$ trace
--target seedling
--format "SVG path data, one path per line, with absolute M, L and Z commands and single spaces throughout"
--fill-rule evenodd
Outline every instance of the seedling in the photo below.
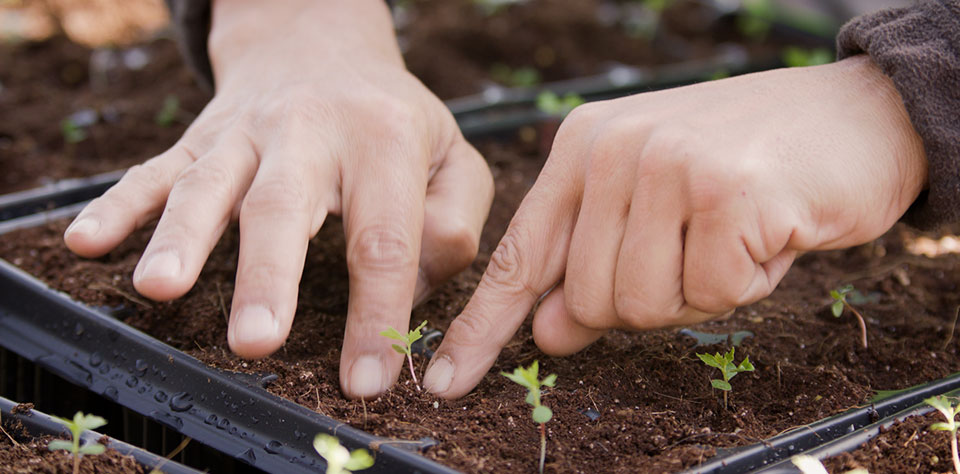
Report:
M 392 344 L 393 349 L 399 353 L 406 355 L 409 365 L 409 369 L 413 380 L 418 391 L 422 391 L 415 373 L 412 358 L 412 353 L 411 349 L 414 342 L 422 338 L 421 330 L 425 327 L 427 321 L 423 321 L 418 327 L 410 331 L 405 335 L 401 334 L 395 329 L 390 327 L 386 330 L 379 333 L 382 336 L 402 342 L 403 346 L 396 344 Z
M 180 106 L 179 99 L 174 95 L 168 95 L 164 100 L 160 110 L 158 112 L 155 117 L 155 122 L 162 127 L 169 127 L 177 120 L 180 110 Z
M 829 474 L 823 464 L 816 457 L 800 454 L 802 455 L 796 455 L 790 458 L 791 462 L 800 470 L 802 474 Z M 866 469 L 859 468 L 844 472 L 844 474 L 869 474 Z
M 514 5 L 526 3 L 529 0 L 473 0 L 473 3 L 479 7 L 483 11 L 486 16 L 491 16 L 499 13 L 509 7 Z
M 807 49 L 796 47 L 789 47 L 784 49 L 782 56 L 785 65 L 789 67 L 805 67 L 822 65 L 832 63 L 835 57 L 833 52 L 828 49 L 824 48 Z
M 78 124 L 70 118 L 67 118 L 61 121 L 61 132 L 64 138 L 64 141 L 68 144 L 75 144 L 84 141 L 88 136 L 86 129 Z
M 838 318 L 841 316 L 845 308 L 849 309 L 857 318 L 861 333 L 862 344 L 863 348 L 868 348 L 867 335 L 864 318 L 861 313 L 854 308 L 847 300 L 847 296 L 854 291 L 853 285 L 847 285 L 838 289 L 829 291 L 834 301 L 831 306 L 831 310 L 833 315 Z
M 325 459 L 327 465 L 326 474 L 348 474 L 353 472 L 370 468 L 374 464 L 374 460 L 367 450 L 363 449 L 357 449 L 353 451 L 349 451 L 341 445 L 338 439 L 333 436 L 321 433 L 316 435 L 313 442 L 314 449 Z
M 776 8 L 772 0 L 744 0 L 741 4 L 741 10 L 737 18 L 737 24 L 738 28 L 742 34 L 757 41 L 765 39 L 771 28 L 776 16 Z
M 73 467 L 73 474 L 79 473 L 79 463 L 83 455 L 97 455 L 101 454 L 106 450 L 103 445 L 96 443 L 91 443 L 80 446 L 80 436 L 84 431 L 96 429 L 107 424 L 106 420 L 101 417 L 93 415 L 85 415 L 81 412 L 77 412 L 72 421 L 57 417 L 53 417 L 54 419 L 68 427 L 71 432 L 72 437 L 72 441 L 60 440 L 51 440 L 47 447 L 52 451 L 59 450 L 64 450 L 69 451 L 72 455 L 74 460 Z
M 727 393 L 731 391 L 732 387 L 729 381 L 736 375 L 741 372 L 750 372 L 754 371 L 754 366 L 749 362 L 749 357 L 745 357 L 743 361 L 738 365 L 733 364 L 735 350 L 732 346 L 727 353 L 722 355 L 719 352 L 713 355 L 708 354 L 696 354 L 703 363 L 709 366 L 714 367 L 720 370 L 723 379 L 712 379 L 711 384 L 714 388 L 723 391 L 724 410 L 728 408 L 728 398 Z
M 500 83 L 510 87 L 529 87 L 534 86 L 540 83 L 541 79 L 539 71 L 532 67 L 524 67 L 514 68 L 502 63 L 497 63 L 492 66 L 490 72 L 492 78 Z
M 958 449 L 957 432 L 960 427 L 960 423 L 956 422 L 955 418 L 960 411 L 960 403 L 955 407 L 952 405 L 949 398 L 941 395 L 925 399 L 924 402 L 936 409 L 946 418 L 947 422 L 941 422 L 935 423 L 929 427 L 932 430 L 949 431 L 952 457 L 955 473 L 960 474 L 960 455 L 958 455 Z
M 529 368 L 516 367 L 512 373 L 501 372 L 501 374 L 516 383 L 528 389 L 528 393 L 526 397 L 525 402 L 533 406 L 532 417 L 534 422 L 539 424 L 541 441 L 540 445 L 539 472 L 542 474 L 544 468 L 546 444 L 545 423 L 552 419 L 553 413 L 550 408 L 541 404 L 541 386 L 554 387 L 557 378 L 556 374 L 547 375 L 543 380 L 539 380 L 539 369 L 538 362 L 536 359 Z
M 566 94 L 562 97 L 558 96 L 555 92 L 547 90 L 540 93 L 537 98 L 536 105 L 540 111 L 550 116 L 560 118 L 564 118 L 575 108 L 585 103 L 585 100 L 578 94 L 571 92 Z

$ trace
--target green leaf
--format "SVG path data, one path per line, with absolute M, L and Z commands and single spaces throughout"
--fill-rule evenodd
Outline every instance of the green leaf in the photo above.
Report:
M 728 391 L 732 390 L 732 386 L 728 382 L 721 380 L 716 379 L 712 379 L 711 384 L 714 388 L 719 390 Z
M 525 402 L 528 404 L 535 406 L 535 407 L 539 405 L 539 389 L 530 389 L 528 393 L 525 398 Z
M 843 311 L 844 306 L 843 305 L 843 300 L 839 300 L 834 302 L 831 306 L 831 311 L 834 317 L 840 317 Z
M 391 347 L 397 352 L 401 354 L 407 354 L 407 348 L 401 346 L 396 344 L 392 344 Z
M 103 426 L 107 424 L 107 421 L 103 418 L 98 416 L 92 415 L 82 415 L 82 413 L 78 412 L 80 419 L 79 423 L 76 423 L 84 430 L 93 430 Z
M 550 387 L 554 387 L 556 382 L 557 376 L 556 374 L 551 374 L 542 380 L 541 384 Z
M 746 372 L 750 371 L 754 371 L 755 369 L 751 362 L 749 361 L 749 357 L 745 357 L 745 358 L 740 364 L 737 369 L 739 371 Z
M 719 354 L 716 356 L 708 354 L 704 354 L 696 353 L 697 357 L 706 365 L 720 369 L 722 368 L 720 362 L 718 362 L 717 358 Z
M 104 453 L 106 448 L 102 444 L 96 443 L 91 443 L 80 447 L 79 452 L 86 455 L 98 455 Z
M 529 382 L 522 371 L 522 368 L 516 368 L 513 373 L 501 372 L 501 375 L 516 383 L 529 389 L 534 388 Z
M 51 440 L 48 445 L 48 449 L 52 451 L 59 450 L 73 451 L 73 446 L 72 442 L 67 441 L 63 440 Z
M 835 300 L 841 300 L 842 297 L 840 293 L 836 290 L 830 290 L 830 296 Z
M 380 332 L 379 335 L 392 339 L 401 341 L 405 343 L 407 342 L 405 336 L 399 333 L 395 328 L 389 327 L 388 329 Z
M 374 460 L 367 450 L 363 449 L 358 449 L 350 452 L 350 459 L 345 463 L 344 468 L 350 471 L 354 471 L 363 470 L 372 467 L 374 463 Z
M 953 426 L 947 423 L 939 422 L 937 422 L 930 425 L 929 429 L 933 430 L 948 431 L 953 431 Z
M 534 421 L 537 423 L 545 423 L 552 419 L 553 414 L 552 410 L 548 406 L 541 405 L 534 408 L 532 416 Z
M 422 338 L 421 330 L 426 326 L 427 322 L 425 319 L 419 326 L 409 332 L 406 339 L 408 345 L 411 345 L 418 340 Z

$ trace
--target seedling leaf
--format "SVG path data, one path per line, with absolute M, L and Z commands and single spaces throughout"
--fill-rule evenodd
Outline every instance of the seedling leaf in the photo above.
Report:
M 722 367 L 721 363 L 717 361 L 717 357 L 709 354 L 700 354 L 696 354 L 701 361 L 707 365 L 713 367 L 720 369 Z M 719 354 L 716 355 L 719 356 Z
M 391 327 L 387 328 L 389 329 L 383 331 L 379 333 L 382 336 L 401 341 L 406 341 L 406 338 L 395 329 Z
M 372 467 L 374 463 L 373 457 L 364 449 L 358 449 L 350 453 L 350 458 L 344 467 L 347 470 L 352 471 L 363 470 Z
M 327 463 L 326 474 L 341 474 L 368 468 L 373 465 L 373 457 L 364 449 L 358 449 L 351 452 L 341 445 L 339 441 L 336 437 L 322 433 L 315 435 L 313 444 L 316 451 L 324 458 Z
M 744 357 L 746 358 L 742 361 L 738 367 L 738 371 L 754 371 L 755 369 L 751 362 L 750 362 L 748 357 Z
M 711 384 L 714 388 L 719 390 L 728 391 L 732 390 L 732 386 L 726 381 L 717 379 L 712 379 Z
M 548 406 L 541 405 L 534 408 L 532 415 L 533 419 L 536 423 L 545 423 L 552 419 L 553 414 L 552 410 Z
M 407 353 L 405 348 L 400 346 L 400 345 L 395 344 L 391 344 L 392 348 L 397 352 L 401 354 L 405 354 Z
M 554 387 L 557 378 L 557 374 L 552 374 L 548 376 L 541 382 L 544 386 Z
M 51 440 L 48 445 L 48 449 L 52 451 L 59 450 L 73 451 L 73 446 L 72 442 L 67 441 L 63 440 Z
M 928 427 L 933 430 L 948 431 L 952 431 L 952 427 L 948 424 L 943 422 L 937 422 L 933 424 Z
M 843 311 L 843 301 L 835 301 L 831 306 L 831 310 L 834 317 L 840 317 Z

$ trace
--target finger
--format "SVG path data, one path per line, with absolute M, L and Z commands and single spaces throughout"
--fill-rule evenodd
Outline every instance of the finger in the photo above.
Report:
M 184 145 L 178 143 L 173 148 L 139 165 L 131 167 L 124 175 L 119 182 L 84 208 L 65 232 L 64 239 L 68 248 L 76 254 L 86 257 L 98 257 L 110 251 L 135 230 L 157 217 L 162 209 L 176 178 L 182 170 L 194 161 L 193 156 Z
M 451 149 L 443 163 L 428 184 L 424 210 L 424 224 L 418 277 L 414 300 L 415 305 L 423 301 L 432 289 L 471 264 L 477 255 L 481 234 L 492 202 L 494 189 L 493 180 L 488 166 L 482 157 L 469 143 L 460 139 Z
M 579 324 L 576 319 L 568 313 L 565 294 L 565 283 L 560 283 L 543 298 L 538 307 L 533 320 L 533 336 L 536 344 L 544 353 L 554 356 L 566 356 L 577 352 L 590 345 L 606 333 L 607 329 L 593 329 Z
M 562 278 L 583 184 L 563 164 L 566 160 L 552 156 L 538 180 L 523 201 L 494 253 L 475 293 L 463 311 L 450 326 L 424 377 L 424 382 L 428 390 L 445 398 L 454 398 L 464 395 L 475 386 L 494 363 L 501 348 L 509 341 L 540 296 Z
M 646 163 L 640 168 L 617 264 L 614 301 L 618 316 L 625 326 L 637 330 L 653 329 L 699 322 L 714 317 L 686 305 L 682 293 L 684 222 L 687 212 L 682 189 L 677 183 L 681 183 L 683 178 L 678 168 L 663 165 L 654 158 L 652 163 Z
M 346 165 L 343 191 L 344 221 L 350 293 L 341 362 L 340 381 L 344 393 L 351 398 L 374 397 L 391 386 L 399 374 L 403 356 L 393 351 L 390 340 L 378 334 L 391 326 L 403 334 L 407 331 L 417 277 L 424 217 L 424 203 L 427 181 L 426 155 L 419 150 L 404 148 L 413 141 L 402 140 L 403 145 L 371 148 L 360 152 L 366 155 Z M 377 162 L 377 156 L 391 163 Z
M 275 144 L 261 159 L 260 165 L 240 208 L 240 245 L 236 282 L 228 334 L 230 348 L 241 357 L 254 358 L 267 356 L 280 347 L 287 337 L 294 317 L 308 241 L 318 230 L 326 216 L 326 208 L 318 204 L 319 190 L 333 189 L 335 169 L 329 162 L 305 155 L 304 150 L 320 150 L 319 146 L 305 146 L 303 140 L 290 139 L 285 142 L 301 145 L 294 149 Z
M 227 134 L 208 154 L 185 168 L 171 189 L 161 218 L 134 273 L 134 285 L 139 293 L 156 300 L 168 300 L 184 295 L 196 280 L 206 259 L 229 223 L 231 210 L 250 185 L 258 165 L 256 153 L 247 139 L 240 133 Z
M 785 248 L 792 232 L 786 226 L 776 235 L 759 238 L 761 222 L 743 223 L 726 215 L 709 214 L 692 218 L 686 236 L 684 256 L 684 298 L 687 304 L 707 313 L 721 313 L 759 300 L 772 293 L 796 257 L 796 252 Z

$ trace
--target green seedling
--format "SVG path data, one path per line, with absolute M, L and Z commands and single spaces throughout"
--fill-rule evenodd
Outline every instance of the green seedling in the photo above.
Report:
M 952 405 L 949 398 L 941 395 L 925 399 L 924 402 L 938 410 L 948 421 L 935 423 L 928 427 L 932 430 L 947 431 L 950 433 L 950 440 L 952 459 L 956 474 L 960 474 L 960 455 L 958 455 L 958 449 L 957 432 L 960 427 L 955 418 L 960 411 L 960 403 L 956 406 Z
M 155 122 L 162 127 L 170 127 L 177 119 L 180 112 L 180 106 L 179 99 L 174 95 L 168 95 L 164 100 L 160 110 L 157 113 L 155 117 Z
M 80 436 L 84 431 L 96 429 L 107 424 L 106 420 L 101 417 L 93 415 L 85 415 L 81 412 L 77 412 L 74 416 L 73 420 L 69 420 L 57 417 L 52 418 L 66 426 L 71 431 L 72 441 L 60 440 L 51 440 L 47 447 L 52 451 L 59 450 L 64 450 L 70 452 L 74 458 L 73 467 L 73 474 L 78 473 L 80 460 L 83 455 L 97 455 L 101 454 L 106 450 L 103 445 L 96 443 L 92 443 L 80 446 Z
M 373 466 L 374 460 L 367 450 L 363 449 L 357 449 L 353 451 L 349 451 L 341 445 L 338 439 L 333 436 L 321 433 L 316 435 L 313 442 L 314 449 L 325 459 L 327 465 L 326 474 L 348 474 L 357 471 L 367 469 Z
M 541 79 L 539 71 L 532 67 L 525 67 L 513 68 L 502 63 L 497 63 L 492 66 L 490 72 L 492 78 L 496 81 L 510 87 L 529 87 L 534 86 L 540 83 Z
M 776 8 L 772 0 L 744 0 L 741 4 L 741 9 L 737 17 L 737 27 L 744 36 L 759 41 L 765 39 L 769 32 L 776 17 Z
M 497 14 L 509 7 L 515 5 L 526 3 L 529 0 L 473 0 L 473 3 L 479 7 L 483 11 L 486 16 L 492 16 Z
M 550 408 L 541 404 L 541 386 L 554 387 L 557 378 L 556 374 L 547 375 L 543 380 L 539 379 L 539 369 L 538 362 L 536 359 L 529 368 L 518 367 L 511 373 L 501 372 L 501 374 L 516 383 L 528 389 L 528 393 L 524 401 L 533 406 L 532 417 L 534 422 L 539 424 L 541 441 L 540 445 L 539 472 L 542 474 L 544 468 L 546 444 L 545 423 L 552 419 L 553 413 Z
M 575 108 L 585 103 L 585 100 L 578 94 L 570 92 L 561 97 L 554 92 L 548 90 L 540 93 L 537 98 L 536 105 L 540 111 L 550 116 L 560 118 L 564 118 Z
M 703 363 L 711 367 L 714 367 L 720 370 L 723 379 L 712 379 L 711 384 L 713 388 L 723 391 L 724 410 L 728 407 L 727 393 L 733 389 L 729 382 L 734 376 L 741 372 L 750 372 L 754 371 L 754 366 L 749 362 L 749 357 L 745 357 L 743 361 L 738 365 L 733 364 L 734 358 L 735 348 L 731 347 L 727 353 L 722 355 L 719 352 L 713 355 L 708 354 L 696 354 Z
M 399 353 L 406 355 L 409 365 L 409 369 L 413 380 L 418 391 L 422 391 L 415 373 L 412 358 L 412 344 L 423 337 L 421 331 L 425 326 L 428 321 L 423 321 L 418 327 L 410 331 L 405 335 L 401 334 L 395 329 L 390 327 L 386 330 L 379 333 L 382 336 L 402 342 L 403 346 L 396 344 L 392 344 L 393 349 Z
M 789 67 L 806 67 L 822 65 L 832 63 L 835 58 L 834 53 L 828 49 L 824 48 L 807 49 L 796 47 L 788 47 L 783 50 L 782 57 L 785 65 Z
M 75 144 L 84 141 L 88 136 L 87 131 L 73 120 L 69 118 L 67 118 L 61 121 L 61 132 L 64 139 L 67 144 Z
M 802 474 L 829 474 L 824 465 L 815 457 L 801 454 L 802 455 L 796 455 L 790 458 L 791 462 L 800 470 Z M 844 474 L 869 474 L 866 469 L 859 468 L 844 472 Z
M 834 301 L 831 305 L 831 311 L 834 316 L 838 318 L 843 314 L 844 308 L 849 309 L 856 317 L 860 327 L 862 344 L 863 348 L 868 348 L 867 333 L 864 318 L 861 313 L 854 308 L 847 300 L 847 296 L 855 290 L 852 284 L 845 286 L 829 292 Z

